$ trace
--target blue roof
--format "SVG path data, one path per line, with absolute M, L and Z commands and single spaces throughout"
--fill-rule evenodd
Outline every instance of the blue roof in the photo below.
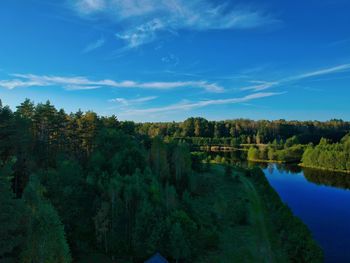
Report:
M 149 259 L 144 262 L 145 263 L 170 263 L 167 260 L 158 253 L 157 253 L 154 255 Z

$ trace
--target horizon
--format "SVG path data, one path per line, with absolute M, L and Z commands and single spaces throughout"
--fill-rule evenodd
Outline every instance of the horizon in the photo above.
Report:
M 49 101 L 58 108 L 62 108 L 67 112 L 86 111 L 91 110 L 102 116 L 116 115 L 119 120 L 130 120 L 138 123 L 183 121 L 192 116 L 199 116 L 208 120 L 222 120 L 245 119 L 255 120 L 324 121 L 335 119 L 350 120 L 350 108 L 348 104 L 350 80 L 350 20 L 348 13 L 350 3 L 344 0 L 302 3 L 302 7 L 293 1 L 280 2 L 273 0 L 262 3 L 258 1 L 236 1 L 232 3 L 220 0 L 196 0 L 190 3 L 182 0 L 146 0 L 141 4 L 136 0 L 66 0 L 59 3 L 53 1 L 29 0 L 25 2 L 6 0 L 1 3 L 0 18 L 2 40 L 0 44 L 0 99 L 13 110 L 26 98 L 37 103 Z
M 229 119 L 210 119 L 200 116 L 191 116 L 177 121 L 173 120 L 165 121 L 135 121 L 126 119 L 124 120 L 119 119 L 117 115 L 116 114 L 108 115 L 103 115 L 99 114 L 93 110 L 89 110 L 83 111 L 80 109 L 76 110 L 78 111 L 73 111 L 67 112 L 64 108 L 60 108 L 53 104 L 48 100 L 45 102 L 37 102 L 33 101 L 29 101 L 34 104 L 35 107 L 38 104 L 44 104 L 48 102 L 50 103 L 50 105 L 54 106 L 56 110 L 63 110 L 67 115 L 78 113 L 76 112 L 82 111 L 83 113 L 92 112 L 96 113 L 98 117 L 110 117 L 114 116 L 118 119 L 117 120 L 122 122 L 125 121 L 131 121 L 137 124 L 156 123 L 173 123 L 171 122 L 180 123 L 186 121 L 187 119 L 194 118 L 194 119 L 201 118 L 211 122 L 220 122 L 242 120 L 253 121 L 257 122 L 262 121 L 275 122 L 279 121 L 294 122 L 318 122 L 322 123 L 334 121 L 339 121 L 347 123 L 350 122 L 350 120 L 333 118 L 331 119 L 320 120 L 316 119 L 262 119 L 246 118 L 240 117 Z M 16 107 L 20 105 L 20 104 L 16 105 L 14 108 L 9 105 L 4 104 L 0 98 L 0 102 L 1 102 L 3 107 L 9 106 L 8 107 L 14 112 L 16 111 Z

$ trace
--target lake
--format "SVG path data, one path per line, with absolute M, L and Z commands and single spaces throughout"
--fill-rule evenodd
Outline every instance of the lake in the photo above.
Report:
M 302 219 L 312 232 L 314 237 L 324 250 L 325 256 L 325 262 L 329 263 L 338 262 L 350 262 L 350 174 L 335 173 L 303 168 L 294 165 L 266 164 L 258 164 L 263 170 L 268 180 L 272 186 L 278 193 L 283 201 L 290 207 L 295 215 Z
M 246 163 L 246 153 L 241 151 L 235 151 L 228 153 L 211 153 L 212 158 L 219 155 L 232 163 L 243 167 L 257 165 L 262 169 L 271 185 L 278 193 L 281 198 L 292 210 L 295 215 L 299 217 L 308 226 L 312 233 L 314 238 L 324 250 L 325 258 L 326 263 L 346 263 L 350 262 L 350 174 L 332 172 L 299 167 L 298 165 L 266 163 Z

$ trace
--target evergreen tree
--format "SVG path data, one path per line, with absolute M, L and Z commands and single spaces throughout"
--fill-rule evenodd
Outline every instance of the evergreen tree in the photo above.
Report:
M 68 245 L 65 236 L 64 228 L 56 211 L 49 201 L 44 199 L 43 194 L 45 190 L 43 186 L 38 181 L 33 175 L 31 180 L 25 190 L 23 196 L 25 203 L 28 208 L 30 216 L 29 217 L 26 231 L 24 245 L 23 243 L 21 254 L 21 262 L 26 263 L 39 262 L 62 263 L 71 263 L 71 257 Z
M 16 199 L 10 185 L 11 173 L 11 162 L 4 165 L 0 163 L 0 262 L 10 262 L 10 260 L 15 261 L 16 255 L 15 253 L 22 241 L 23 237 L 22 221 L 25 218 L 24 207 L 21 199 Z
M 174 223 L 172 227 L 170 233 L 170 251 L 171 255 L 176 261 L 177 262 L 180 260 L 185 259 L 190 256 L 190 248 L 188 243 L 185 237 L 180 223 Z

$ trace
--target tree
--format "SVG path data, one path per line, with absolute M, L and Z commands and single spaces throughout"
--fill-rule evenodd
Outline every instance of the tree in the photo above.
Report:
M 11 110 L 8 106 L 4 106 L 6 107 L 0 107 L 0 160 L 1 160 L 6 163 L 13 156 L 14 152 L 14 137 L 15 133 L 14 120 L 14 116 Z
M 25 216 L 25 212 L 22 200 L 20 199 L 16 199 L 10 185 L 10 176 L 12 172 L 10 167 L 12 163 L 4 164 L 0 164 L 0 261 L 3 262 L 16 258 L 15 252 L 18 248 L 22 241 L 23 237 L 23 231 L 21 222 Z
M 285 148 L 292 147 L 290 146 L 296 145 L 300 143 L 297 137 L 298 136 L 294 136 L 292 137 L 287 139 L 285 143 Z
M 248 151 L 248 160 L 258 160 L 259 158 L 259 153 L 258 149 L 257 149 L 254 147 L 250 147 Z
M 157 137 L 153 139 L 151 148 L 150 153 L 150 161 L 153 172 L 157 175 L 162 183 L 165 184 L 168 179 L 169 175 L 169 167 L 167 157 L 167 151 L 165 143 L 158 137 Z
M 190 248 L 184 234 L 180 223 L 174 223 L 172 227 L 170 233 L 170 251 L 171 255 L 176 261 L 177 262 L 182 259 L 184 259 L 190 256 Z
M 70 251 L 65 236 L 64 228 L 56 211 L 49 201 L 44 198 L 43 194 L 45 190 L 36 177 L 32 176 L 30 181 L 25 190 L 23 197 L 26 205 L 29 211 L 28 223 L 26 229 L 25 239 L 21 253 L 21 262 L 26 263 L 39 262 L 62 263 L 71 263 L 71 258 Z
M 190 118 L 186 120 L 182 123 L 183 136 L 192 137 L 193 137 L 195 133 L 194 118 Z
M 183 190 L 188 186 L 190 173 L 191 173 L 191 155 L 187 145 L 183 143 L 179 143 L 176 147 L 173 154 L 172 159 L 172 161 L 174 169 L 174 177 L 176 185 L 178 190 Z

